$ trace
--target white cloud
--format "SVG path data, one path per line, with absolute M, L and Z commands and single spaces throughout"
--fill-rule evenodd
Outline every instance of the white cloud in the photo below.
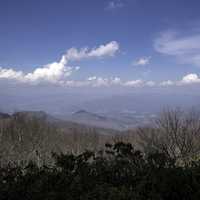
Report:
M 92 76 L 88 78 L 87 81 L 83 82 L 82 86 L 83 85 L 91 86 L 95 87 L 106 86 L 114 86 L 131 87 L 141 87 L 145 86 L 150 87 L 156 86 L 156 83 L 152 81 L 144 81 L 140 79 L 135 80 L 123 81 L 118 77 L 115 77 L 105 78 L 94 76 Z
M 66 78 L 66 77 L 70 76 L 73 72 L 79 70 L 79 67 L 71 67 L 66 65 L 61 61 L 59 62 L 55 62 L 39 68 L 36 68 L 33 72 L 27 73 L 25 73 L 21 71 L 16 71 L 12 69 L 10 69 L 0 68 L 0 79 L 5 79 L 18 81 L 26 83 L 30 83 L 35 84 L 42 82 L 58 83 L 59 84 L 63 82 Z
M 180 86 L 195 84 L 200 83 L 200 77 L 196 74 L 191 74 L 193 73 L 183 76 L 180 80 L 174 81 L 170 80 L 158 82 L 150 81 L 146 81 L 141 79 L 131 80 L 126 81 L 122 80 L 118 77 L 103 78 L 103 77 L 92 76 L 88 78 L 84 81 L 71 81 L 67 82 L 67 85 L 70 86 L 78 86 L 76 87 L 85 86 L 100 87 L 104 86 L 108 87 L 109 86 L 117 86 L 134 88 L 141 87 L 156 87 L 163 86 L 161 87 L 176 86 Z
M 137 87 L 144 85 L 144 82 L 142 80 L 138 79 L 139 80 L 134 80 L 128 81 L 123 84 L 124 86 Z
M 111 85 L 110 82 L 110 80 L 106 78 L 98 77 L 92 85 L 97 87 L 102 86 L 107 86 Z
M 62 56 L 59 62 L 50 63 L 50 64 L 37 68 L 32 72 L 28 73 L 24 73 L 23 71 L 17 71 L 13 69 L 9 68 L 0 68 L 0 79 L 5 79 L 18 81 L 22 82 L 35 84 L 43 82 L 47 82 L 59 84 L 63 84 L 67 81 L 67 77 L 68 77 L 74 72 L 80 69 L 78 68 L 80 67 L 72 67 L 67 64 L 71 61 L 80 60 L 88 58 L 102 58 L 108 56 L 114 56 L 115 54 L 119 49 L 119 45 L 115 40 L 111 42 L 104 45 L 100 45 L 98 48 L 94 48 L 90 50 L 88 48 L 84 48 L 80 50 L 78 50 L 74 48 L 68 50 L 67 53 Z
M 121 79 L 118 77 L 116 77 L 112 79 L 112 84 L 116 85 L 121 84 Z
M 166 31 L 161 34 L 159 38 L 157 38 L 154 42 L 154 47 L 157 52 L 168 55 L 175 56 L 181 64 L 192 64 L 198 66 L 200 66 L 200 33 L 195 34 L 187 36 L 180 36 L 177 32 L 173 31 Z
M 200 83 L 200 78 L 197 74 L 193 73 L 189 73 L 191 74 L 188 74 L 182 77 L 181 80 L 175 81 L 170 80 L 164 81 L 160 83 L 160 86 L 179 86 L 188 85 Z
M 168 81 L 164 81 L 159 84 L 162 86 L 170 86 L 174 85 L 174 82 L 170 80 L 166 80 Z
M 113 56 L 115 55 L 118 50 L 119 52 L 119 46 L 118 42 L 114 41 L 111 42 L 104 45 L 100 45 L 98 48 L 94 48 L 90 50 L 91 49 L 85 48 L 83 48 L 79 50 L 75 48 L 73 48 L 69 49 L 65 55 L 62 57 L 63 61 L 74 61 L 91 58 L 100 58 L 108 56 Z
M 90 83 L 87 81 L 80 81 L 68 80 L 70 81 L 65 81 L 63 85 L 63 86 L 72 87 L 79 87 L 90 86 Z
M 188 75 L 184 76 L 180 82 L 182 84 L 187 84 L 200 83 L 200 77 L 196 74 L 186 74 Z
M 105 8 L 105 10 L 114 10 L 119 9 L 123 7 L 124 7 L 124 5 L 121 0 L 112 0 L 114 1 L 109 1 Z
M 75 71 L 79 70 L 79 67 L 74 67 L 66 66 L 59 62 L 60 63 L 53 63 L 41 68 L 38 68 L 31 73 L 26 74 L 24 77 L 24 81 L 29 82 L 33 82 L 35 83 L 45 81 L 53 83 L 61 83 L 69 76 Z
M 134 67 L 135 66 L 144 66 L 149 64 L 150 62 L 151 57 L 143 57 L 138 59 L 132 63 Z
M 22 71 L 16 71 L 10 68 L 6 69 L 0 67 L 0 79 L 4 79 L 15 80 L 23 80 L 24 75 Z
M 146 82 L 147 87 L 148 86 L 151 86 L 152 87 L 156 85 L 157 84 L 153 81 L 150 81 Z
M 96 87 L 103 86 L 110 86 L 117 85 L 121 85 L 122 83 L 121 79 L 118 77 L 103 78 L 101 77 L 93 76 L 91 77 L 90 77 L 87 79 L 88 83 L 88 85 Z
M 97 49 L 93 49 L 89 52 L 88 53 L 88 57 L 97 57 L 110 56 L 114 56 L 115 54 L 119 49 L 119 44 L 115 41 L 113 41 L 109 43 L 108 44 L 99 46 Z
M 97 77 L 96 76 L 92 76 L 87 79 L 89 81 L 93 81 L 97 79 Z

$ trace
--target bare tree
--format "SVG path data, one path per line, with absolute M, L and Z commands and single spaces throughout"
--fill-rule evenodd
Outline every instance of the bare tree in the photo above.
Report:
M 192 109 L 188 112 L 184 112 L 179 109 L 165 109 L 155 121 L 153 127 L 139 128 L 138 131 L 140 138 L 141 144 L 145 150 L 156 150 L 163 151 L 178 160 L 182 160 L 182 161 L 186 162 L 190 159 L 194 159 L 194 158 L 199 156 L 200 152 L 200 113 Z

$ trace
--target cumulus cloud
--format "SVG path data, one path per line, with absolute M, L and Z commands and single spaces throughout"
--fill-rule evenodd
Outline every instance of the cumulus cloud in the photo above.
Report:
M 33 72 L 27 73 L 25 73 L 21 71 L 16 71 L 12 69 L 10 69 L 0 68 L 0 79 L 5 79 L 18 81 L 26 83 L 30 83 L 35 84 L 42 82 L 58 83 L 61 84 L 66 78 L 66 77 L 70 76 L 73 72 L 78 70 L 80 68 L 78 67 L 72 67 L 65 65 L 68 63 L 63 63 L 62 60 L 59 62 L 55 62 L 42 67 L 36 68 Z
M 72 61 L 76 61 L 84 59 L 93 58 L 101 58 L 109 56 L 114 56 L 115 54 L 119 49 L 119 45 L 115 40 L 111 42 L 104 45 L 101 45 L 97 48 L 90 49 L 86 48 L 84 48 L 80 50 L 73 48 L 69 49 L 61 58 L 60 61 L 48 64 L 44 66 L 37 68 L 32 72 L 28 73 L 24 73 L 23 71 L 17 71 L 11 68 L 0 68 L 0 79 L 5 79 L 18 81 L 22 82 L 35 84 L 43 82 L 47 82 L 59 84 L 63 84 L 67 81 L 67 77 L 68 77 L 74 72 L 80 69 L 78 68 L 80 67 L 69 66 L 69 62 Z
M 23 80 L 24 74 L 22 71 L 16 71 L 10 68 L 6 69 L 0 67 L 0 79 L 4 79 L 15 80 Z
M 188 74 L 182 77 L 181 80 L 174 81 L 170 80 L 164 81 L 160 83 L 160 86 L 179 86 L 188 85 L 200 83 L 200 78 L 197 74 L 193 73 L 189 73 L 191 74 Z
M 161 33 L 160 37 L 157 38 L 154 42 L 154 47 L 157 52 L 167 55 L 174 56 L 177 58 L 180 63 L 185 64 L 192 64 L 198 66 L 200 66 L 200 33 L 184 36 L 180 35 L 178 32 L 172 31 L 166 31 L 162 33 Z
M 94 48 L 90 50 L 91 49 L 85 48 L 83 48 L 79 50 L 75 48 L 73 48 L 69 49 L 65 55 L 62 57 L 64 63 L 65 59 L 67 61 L 76 61 L 84 59 L 93 58 L 101 58 L 107 56 L 114 56 L 119 49 L 119 45 L 118 42 L 114 41 L 111 42 L 104 45 L 100 45 L 98 48 Z
M 191 73 L 193 74 L 189 74 L 185 76 L 184 76 L 180 82 L 182 84 L 187 84 L 200 83 L 200 78 L 197 74 Z
M 140 58 L 135 61 L 133 61 L 132 65 L 135 66 L 144 66 L 149 64 L 151 59 L 151 57 L 142 57 Z

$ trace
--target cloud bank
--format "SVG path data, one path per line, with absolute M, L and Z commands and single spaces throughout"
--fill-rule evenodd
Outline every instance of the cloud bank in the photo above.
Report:
M 69 81 L 65 84 L 68 86 L 77 87 L 87 86 L 94 87 L 113 87 L 111 86 L 127 87 L 134 88 L 139 87 L 143 87 L 147 86 L 150 87 L 155 85 L 155 82 L 151 81 L 144 81 L 140 79 L 134 80 L 124 81 L 119 77 L 112 77 L 106 78 L 94 76 L 90 76 L 92 77 L 88 77 L 86 80 L 82 81 Z

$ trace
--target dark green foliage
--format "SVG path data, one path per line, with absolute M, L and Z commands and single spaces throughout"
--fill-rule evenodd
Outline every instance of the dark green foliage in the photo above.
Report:
M 14 200 L 18 199 L 23 200 L 99 200 L 174 200 L 181 200 L 200 199 L 200 166 L 198 162 L 194 162 L 185 166 L 177 166 L 176 161 L 164 153 L 160 152 L 155 152 L 144 155 L 142 152 L 135 150 L 131 144 L 119 142 L 113 145 L 106 143 L 106 150 L 96 154 L 90 151 L 86 151 L 80 155 L 66 154 L 59 154 L 53 153 L 53 157 L 55 161 L 54 165 L 50 166 L 37 166 L 34 162 L 30 162 L 26 167 L 9 165 L 0 168 L 0 200 Z

